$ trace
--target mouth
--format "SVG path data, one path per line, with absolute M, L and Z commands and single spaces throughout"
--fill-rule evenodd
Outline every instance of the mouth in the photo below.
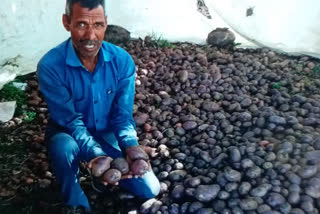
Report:
M 85 45 L 86 48 L 91 49 L 95 47 L 95 45 Z
M 86 50 L 91 51 L 96 49 L 96 45 L 92 44 L 89 45 L 89 44 L 85 45 L 84 46 L 84 47 Z
M 100 43 L 98 41 L 82 40 L 84 41 L 80 41 L 82 46 L 85 50 L 86 51 L 90 52 L 95 51 L 97 50 L 95 49 L 98 49 Z

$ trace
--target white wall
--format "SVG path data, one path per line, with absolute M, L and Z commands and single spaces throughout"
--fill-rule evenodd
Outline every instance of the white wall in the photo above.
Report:
M 133 37 L 143 37 L 153 33 L 171 41 L 186 41 L 204 44 L 208 33 L 217 27 L 232 27 L 238 41 L 245 47 L 253 47 L 257 45 L 272 47 L 292 54 L 297 53 L 308 54 L 320 58 L 320 0 L 284 0 L 280 1 L 274 0 L 205 0 L 213 18 L 211 21 L 195 10 L 197 0 L 106 0 L 106 4 L 109 24 L 121 25 L 131 31 Z M 0 88 L 7 82 L 13 79 L 18 74 L 23 74 L 35 71 L 37 62 L 48 50 L 66 39 L 69 35 L 64 29 L 61 23 L 61 17 L 64 10 L 65 0 L 1 0 L 0 15 Z M 246 17 L 246 10 L 250 7 L 254 7 L 254 15 Z M 236 33 L 240 33 L 243 37 Z
M 64 0 L 57 0 L 53 1 L 49 0 L 1 0 L 0 15 L 0 76 L 0 89 L 5 82 L 13 79 L 18 74 L 23 74 L 33 72 L 35 71 L 37 63 L 42 55 L 44 55 L 48 50 L 67 38 L 68 36 L 61 23 L 61 19 L 64 8 Z M 3 66 L 4 64 L 8 64 L 9 59 L 9 65 Z
M 197 11 L 197 0 L 129 0 L 118 0 L 116 1 L 106 1 L 106 9 L 109 22 L 115 24 L 123 26 L 130 31 L 133 37 L 144 37 L 153 33 L 171 41 L 172 42 L 181 42 L 185 41 L 194 43 L 205 44 L 208 34 L 217 27 L 230 27 L 218 16 L 214 10 L 210 11 L 214 19 L 209 19 Z M 237 38 L 237 42 L 241 42 L 247 48 L 255 45 L 243 38 L 235 32 Z
M 257 44 L 270 47 L 293 54 L 305 54 L 320 58 L 320 0 L 240 0 L 205 0 L 209 7 L 213 10 L 228 24 L 236 31 Z M 253 8 L 253 15 L 246 17 L 246 11 L 249 8 Z

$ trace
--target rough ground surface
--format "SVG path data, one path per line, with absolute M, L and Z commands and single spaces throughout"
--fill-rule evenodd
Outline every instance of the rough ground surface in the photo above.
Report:
M 97 213 L 119 213 L 125 207 L 136 207 L 142 213 L 299 213 L 319 213 L 320 205 L 320 176 L 318 167 L 320 162 L 320 72 L 319 61 L 306 57 L 289 57 L 277 54 L 267 49 L 251 50 L 230 50 L 187 44 L 178 44 L 165 48 L 157 48 L 151 41 L 130 41 L 125 48 L 132 55 L 137 67 L 136 92 L 134 112 L 139 140 L 141 144 L 157 148 L 160 155 L 152 160 L 153 169 L 161 182 L 161 194 L 156 198 L 143 204 L 117 188 L 113 188 L 110 195 L 99 196 L 90 189 L 90 179 L 84 169 L 80 174 L 81 183 Z M 57 213 L 61 205 L 57 185 L 48 163 L 47 152 L 44 142 L 44 128 L 47 122 L 48 112 L 46 105 L 39 92 L 35 75 L 29 75 L 27 79 L 28 109 L 37 113 L 34 121 L 27 123 L 18 117 L 7 123 L 1 124 L 0 137 L 0 213 Z

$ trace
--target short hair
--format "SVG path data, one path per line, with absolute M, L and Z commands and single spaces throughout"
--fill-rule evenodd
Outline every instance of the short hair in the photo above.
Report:
M 91 10 L 98 7 L 100 4 L 104 9 L 105 7 L 105 0 L 66 0 L 65 14 L 69 17 L 73 16 L 72 15 L 72 8 L 75 3 L 79 3 L 82 7 L 87 8 L 90 10 Z

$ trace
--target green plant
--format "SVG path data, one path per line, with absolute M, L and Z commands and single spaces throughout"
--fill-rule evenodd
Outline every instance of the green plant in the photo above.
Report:
M 320 66 L 318 65 L 316 65 L 312 70 L 312 77 L 319 78 L 320 78 Z
M 234 41 L 233 46 L 233 47 L 237 47 L 241 45 L 243 43 L 235 43 Z
M 272 88 L 276 89 L 280 89 L 282 85 L 281 82 L 277 82 L 277 83 L 272 84 Z
M 23 114 L 24 122 L 29 123 L 30 123 L 35 120 L 36 116 L 36 113 L 31 111 L 24 111 Z
M 168 41 L 169 40 L 163 38 L 161 35 L 158 35 L 155 33 L 153 31 L 151 35 L 149 35 L 152 41 L 154 41 L 155 45 L 160 48 L 166 48 L 164 47 L 174 48 L 175 46 Z
M 27 96 L 26 96 L 25 92 L 17 88 L 13 85 L 13 82 L 12 82 L 5 84 L 1 91 L 0 92 L 0 100 L 5 101 L 16 101 L 16 106 L 17 104 L 16 111 L 16 115 L 21 115 L 23 112 L 23 105 L 25 105 L 27 100 Z

